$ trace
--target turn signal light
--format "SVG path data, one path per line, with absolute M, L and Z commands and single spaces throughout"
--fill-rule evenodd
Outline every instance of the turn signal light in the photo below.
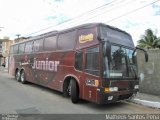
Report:
M 110 88 L 105 88 L 105 90 L 103 91 L 108 92 L 118 91 L 118 87 L 108 87 Z

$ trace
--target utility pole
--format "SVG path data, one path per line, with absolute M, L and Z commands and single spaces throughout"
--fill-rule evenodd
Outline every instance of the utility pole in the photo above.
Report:
M 19 42 L 19 38 L 21 35 L 20 34 L 16 34 L 18 42 Z

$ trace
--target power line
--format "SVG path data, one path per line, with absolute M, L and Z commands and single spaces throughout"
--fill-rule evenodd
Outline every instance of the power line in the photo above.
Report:
M 68 22 L 72 22 L 71 21 L 82 17 L 83 18 L 83 16 L 87 15 L 87 17 L 93 14 L 94 16 L 95 12 L 94 11 L 101 9 L 106 9 L 104 7 L 108 6 L 109 5 L 115 6 L 114 5 L 113 3 L 117 1 L 120 1 L 117 3 L 123 3 L 128 0 L 119 0 L 121 1 L 117 0 L 115 0 L 109 3 L 107 3 L 101 6 L 89 11 L 75 17 L 71 19 L 69 19 L 65 21 L 64 21 L 61 23 L 57 24 L 53 26 L 48 27 L 40 30 L 27 35 L 25 36 L 28 36 L 38 33 L 42 31 L 48 30 L 49 29 L 63 24 Z M 93 18 L 97 16 L 98 15 L 91 17 Z M 77 21 L 73 21 L 72 24 L 75 22 Z M 86 20 L 90 19 L 91 18 L 86 18 L 88 19 Z M 122 5 L 124 4 L 120 5 L 120 6 L 124 6 Z M 130 0 L 133 2 L 135 1 Z M 108 10 L 110 11 L 113 9 Z M 118 8 L 117 6 L 116 10 Z M 84 16 L 85 19 L 83 21 L 86 19 Z M 105 12 L 106 14 L 106 11 Z M 88 13 L 90 14 L 87 14 Z M 79 23 L 79 20 L 78 21 Z
M 62 24 L 70 21 L 77 18 L 84 16 L 84 14 L 90 13 L 90 14 L 94 12 L 95 10 L 100 9 L 113 3 L 119 0 L 114 0 L 110 2 L 96 8 L 81 14 L 71 19 L 69 19 L 65 21 L 64 21 L 61 23 L 56 24 L 56 25 L 45 28 L 35 32 L 31 33 L 27 35 L 24 36 L 29 36 L 33 34 L 39 33 L 40 32 L 51 28 Z
M 127 15 L 135 12 L 149 6 L 153 4 L 158 2 L 159 1 L 160 1 L 160 0 L 158 0 L 153 2 L 138 8 L 128 12 L 124 14 L 114 18 L 104 23 L 108 23 L 118 19 Z
M 83 20 L 81 20 L 81 22 L 86 21 L 101 15 L 104 14 L 108 13 L 108 12 L 116 9 L 120 7 L 123 7 L 136 1 L 131 0 L 128 4 L 128 2 L 124 4 L 120 4 L 119 6 L 115 6 L 115 7 L 106 11 L 104 11 L 100 13 L 98 13 L 98 15 L 91 16 L 90 18 L 86 18 Z M 123 1 L 122 3 L 126 1 L 124 0 Z
M 110 2 L 102 5 L 98 7 L 83 13 L 79 15 L 74 17 L 75 18 L 71 18 L 73 19 L 83 16 L 85 14 L 95 13 L 93 12 L 96 11 L 98 9 L 103 9 L 103 7 L 105 7 L 118 1 L 120 0 L 114 0 Z M 125 1 L 123 0 L 122 0 L 120 1 Z
M 127 15 L 135 12 L 146 7 L 151 5 L 159 1 L 160 1 L 160 0 L 157 0 L 148 4 L 138 8 L 130 11 L 124 14 L 114 18 L 104 23 L 108 23 L 118 19 Z M 77 15 L 79 16 L 75 17 L 72 19 L 67 20 L 62 23 L 56 24 L 58 25 L 51 26 L 47 28 L 42 29 L 36 32 L 32 33 L 26 36 L 30 36 L 30 35 L 38 33 L 45 30 L 49 29 L 53 27 L 55 27 L 59 25 L 63 24 L 67 22 L 69 22 L 79 17 L 81 17 L 81 15 Z M 101 6 L 87 12 L 85 14 L 92 12 L 95 10 L 100 9 L 100 8 L 105 6 L 110 4 L 108 3 L 106 4 L 105 4 Z M 107 12 L 102 12 L 104 13 L 101 13 L 95 16 L 90 17 L 92 18 L 87 18 L 87 20 L 94 18 Z M 112 0 L 111 4 L 113 2 Z M 111 10 L 112 9 L 108 10 L 111 11 Z M 121 4 L 120 6 L 122 6 Z
M 159 1 L 160 1 L 160 0 L 156 0 L 158 1 L 155 1 L 146 5 L 143 6 L 130 11 L 124 14 L 114 18 L 104 23 L 108 23 L 118 19 L 127 15 L 135 12 L 146 7 L 155 3 Z M 87 19 L 86 18 L 85 21 L 86 21 L 96 17 L 105 13 L 104 11 L 104 13 L 100 13 L 100 14 Z M 84 20 L 82 21 L 80 22 L 82 23 Z

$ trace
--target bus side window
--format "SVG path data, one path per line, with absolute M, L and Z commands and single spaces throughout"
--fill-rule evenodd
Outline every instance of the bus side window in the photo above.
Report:
M 46 38 L 45 37 L 44 44 L 44 50 L 47 51 L 55 51 L 57 47 L 57 42 L 56 38 L 58 37 L 54 36 L 51 36 Z
M 43 39 L 38 39 L 34 41 L 34 43 L 33 48 L 34 52 L 39 52 L 43 51 Z
M 31 53 L 32 51 L 32 49 L 33 41 L 29 41 L 31 42 L 26 42 L 25 49 L 25 53 Z
M 100 64 L 99 59 L 99 48 L 97 47 L 93 48 L 90 48 L 86 50 L 86 60 L 85 71 L 88 73 L 96 75 L 99 75 L 99 62 Z
M 19 45 L 19 53 L 24 53 L 25 43 L 23 43 Z
M 75 42 L 76 31 L 69 31 L 71 32 L 61 33 L 59 34 L 58 39 L 58 50 L 70 50 L 74 49 L 75 45 L 76 40 Z
M 78 70 L 82 71 L 82 67 L 83 59 L 83 52 L 82 51 L 78 51 L 77 53 L 76 51 L 75 58 L 75 68 Z

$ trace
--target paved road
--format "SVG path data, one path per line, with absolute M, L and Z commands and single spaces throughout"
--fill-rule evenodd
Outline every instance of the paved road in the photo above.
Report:
M 143 106 L 132 103 L 126 102 L 119 102 L 114 104 L 104 105 L 96 105 L 96 104 L 84 101 L 80 101 L 80 103 L 78 104 L 72 104 L 69 98 L 64 98 L 61 93 L 36 85 L 30 83 L 25 85 L 22 84 L 18 82 L 11 76 L 6 73 L 7 72 L 0 71 L 0 113 L 15 113 L 39 114 L 37 113 L 44 114 L 62 114 L 60 113 L 69 114 L 67 113 L 74 114 L 110 114 L 114 113 L 121 114 L 125 113 L 129 114 L 152 113 L 160 113 L 160 109 L 156 109 Z

